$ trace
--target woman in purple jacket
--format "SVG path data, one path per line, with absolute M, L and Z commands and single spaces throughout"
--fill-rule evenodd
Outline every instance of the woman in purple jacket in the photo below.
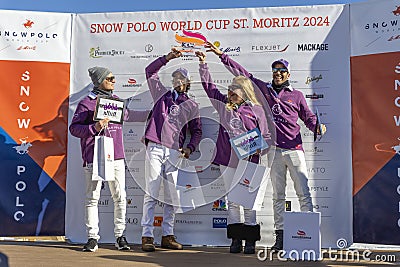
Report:
M 264 110 L 256 97 L 252 83 L 249 79 L 243 76 L 238 76 L 234 78 L 232 83 L 228 88 L 228 95 L 222 94 L 217 88 L 213 81 L 209 72 L 208 66 L 205 62 L 206 55 L 201 51 L 197 51 L 196 55 L 199 59 L 200 63 L 199 72 L 203 87 L 212 104 L 219 114 L 220 118 L 220 124 L 218 136 L 216 144 L 216 154 L 213 163 L 219 165 L 225 183 L 230 183 L 236 171 L 239 160 L 230 143 L 230 139 L 258 127 L 264 139 L 269 140 L 270 136 Z M 256 211 L 244 208 L 244 224 L 240 219 L 240 205 L 232 202 L 228 200 L 228 218 L 227 237 L 232 239 L 230 250 L 231 253 L 238 253 L 242 251 L 242 240 L 246 240 L 244 250 L 244 254 L 255 254 L 255 242 L 260 239 L 260 226 L 256 222 Z M 247 160 L 256 163 L 260 163 L 260 152 L 250 156 Z M 226 185 L 228 189 L 235 185 Z

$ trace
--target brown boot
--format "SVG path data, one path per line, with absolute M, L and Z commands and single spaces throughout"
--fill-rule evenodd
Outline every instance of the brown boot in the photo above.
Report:
M 178 250 L 182 250 L 183 248 L 183 246 L 174 239 L 176 238 L 172 235 L 167 235 L 169 236 L 162 236 L 161 246 L 162 248 Z
M 142 237 L 142 250 L 146 252 L 151 252 L 155 251 L 154 238 L 152 237 Z

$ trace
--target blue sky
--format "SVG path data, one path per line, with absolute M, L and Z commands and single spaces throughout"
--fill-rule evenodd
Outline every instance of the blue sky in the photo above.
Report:
M 114 12 L 148 11 L 151 10 L 173 10 L 208 9 L 231 8 L 262 7 L 285 6 L 323 5 L 328 4 L 344 4 L 356 2 L 363 2 L 369 0 L 280 0 L 202 0 L 198 1 L 156 0 L 94 0 L 9 0 L 0 0 L 0 9 L 9 10 L 47 11 L 52 12 L 81 13 Z

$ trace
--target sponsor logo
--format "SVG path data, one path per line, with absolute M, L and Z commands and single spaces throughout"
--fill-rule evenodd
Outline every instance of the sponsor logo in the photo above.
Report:
M 251 186 L 249 186 L 250 184 L 250 180 L 246 179 L 248 178 L 244 178 L 238 183 L 241 185 L 248 188 Z
M 310 191 L 317 192 L 327 192 L 328 190 L 328 186 L 310 186 L 309 189 Z
M 196 168 L 195 169 L 197 173 L 199 173 L 203 172 L 203 166 L 199 165 L 194 167 Z
M 300 230 L 297 230 L 296 235 L 294 235 L 290 236 L 294 239 L 313 239 L 309 236 L 307 236 L 306 232 L 302 230 L 298 229 Z
M 142 85 L 141 83 L 137 83 L 137 81 L 133 78 L 129 78 L 126 84 L 123 84 L 122 87 L 141 87 Z
M 94 48 L 90 48 L 89 53 L 89 57 L 92 58 L 99 58 L 106 57 L 123 56 L 125 53 L 125 51 L 121 50 L 117 50 L 113 49 L 109 50 L 101 50 L 100 47 L 96 47 Z
M 321 75 L 311 77 L 307 77 L 306 80 L 305 84 L 307 84 L 307 85 L 315 81 L 316 82 L 320 82 L 318 81 L 323 79 L 322 74 L 319 74 Z
M 396 145 L 391 147 L 394 151 L 396 154 L 400 155 L 400 144 Z M 398 139 L 400 140 L 399 137 Z
M 210 189 L 213 190 L 217 190 L 224 189 L 224 183 L 220 182 L 213 182 L 212 184 L 211 182 Z
M 176 219 L 175 222 L 177 224 L 183 224 L 198 225 L 202 224 L 203 222 L 199 220 L 192 220 L 180 219 Z
M 153 226 L 157 227 L 161 227 L 163 219 L 163 217 L 161 216 L 154 216 L 154 219 Z
M 149 44 L 145 45 L 145 49 L 144 47 L 145 52 L 149 53 L 153 51 L 154 48 L 152 44 Z
M 327 43 L 306 43 L 302 44 L 298 44 L 297 46 L 297 50 L 300 51 L 327 51 L 329 48 Z
M 328 209 L 329 208 L 328 205 L 322 205 L 316 204 L 312 206 L 314 207 L 313 208 L 316 210 L 324 209 Z
M 317 146 L 314 147 L 309 149 L 305 149 L 305 152 L 308 153 L 314 153 L 312 154 L 322 153 L 324 150 L 322 148 L 318 148 Z
M 399 14 L 400 6 L 395 6 L 393 9 L 387 10 L 388 15 L 386 20 L 374 21 L 369 22 L 364 25 L 364 30 L 373 32 L 376 34 L 385 34 L 385 38 L 388 32 L 398 32 L 400 29 L 400 23 L 398 18 Z M 400 39 L 400 35 L 397 34 L 392 36 L 387 39 L 387 41 L 392 41 Z M 368 46 L 375 42 L 376 41 L 381 38 L 376 38 L 376 39 L 367 45 Z M 392 18 L 390 18 L 389 14 L 390 13 Z
M 220 170 L 220 168 L 218 167 L 211 166 L 211 171 L 215 171 L 219 172 Z M 210 150 L 210 152 L 211 152 L 211 151 Z
M 292 208 L 291 201 L 285 201 L 285 211 L 290 211 L 292 210 L 291 206 Z
M 313 93 L 314 94 L 309 95 L 311 94 L 307 94 L 306 97 L 307 98 L 314 100 L 321 99 L 319 98 L 324 98 L 324 95 L 323 94 L 319 94 Z
M 140 172 L 140 168 L 139 167 L 135 167 L 133 168 L 129 168 L 129 171 L 135 173 L 136 173 Z
M 204 45 L 207 40 L 206 39 L 202 34 L 189 31 L 182 29 L 182 34 L 175 33 L 175 40 L 179 45 L 180 46 L 176 47 L 178 50 L 184 53 L 188 53 L 186 52 L 193 53 L 195 49 L 196 50 L 200 49 Z
M 138 148 L 126 148 L 124 149 L 125 153 L 136 153 L 140 152 L 140 149 Z
M 262 53 L 279 52 L 284 52 L 288 49 L 289 45 L 274 44 L 271 44 L 267 45 L 252 45 L 251 48 L 252 53 Z
M 124 139 L 128 140 L 132 140 L 136 138 L 135 137 L 139 136 L 138 135 L 133 129 L 129 129 L 128 133 L 124 133 Z
M 32 28 L 32 26 L 34 23 L 34 22 L 28 19 L 27 18 L 25 23 L 23 23 L 23 26 L 27 29 Z
M 399 16 L 400 14 L 400 6 L 396 6 L 396 9 L 391 12 L 396 16 Z
M 109 204 L 109 199 L 103 199 L 105 200 L 100 199 L 98 202 L 98 206 L 108 206 Z
M 136 209 L 139 207 L 133 203 L 133 199 L 131 198 L 127 198 L 126 200 L 127 208 L 130 209 Z
M 23 155 L 29 153 L 28 149 L 31 147 L 32 147 L 32 145 L 31 143 L 26 141 L 27 138 L 23 138 L 19 139 L 21 142 L 21 144 L 17 146 L 13 146 L 13 147 L 16 151 L 17 154 Z
M 321 173 L 321 174 L 326 172 L 326 171 L 325 167 L 310 167 L 312 168 L 307 168 L 307 172 L 310 173 Z
M 217 200 L 213 202 L 212 210 L 215 211 L 227 211 L 227 209 L 226 202 L 224 200 L 220 199 L 221 200 Z
M 227 218 L 213 218 L 213 228 L 227 228 Z
M 36 50 L 36 46 L 32 46 L 24 45 L 22 46 L 20 46 L 16 49 L 19 51 L 24 50 L 22 51 Z
M 230 56 L 239 56 L 239 55 L 241 51 L 241 47 L 239 46 L 231 46 L 221 47 L 221 43 L 219 41 L 215 41 L 213 44 L 218 48 L 224 53 L 228 54 Z
M 228 85 L 232 83 L 232 79 L 216 79 L 215 81 L 214 79 L 214 83 L 217 85 L 219 85 L 228 84 Z
M 25 19 L 19 26 L 10 26 L 9 29 L 0 30 L 0 36 L 5 38 L 6 41 L 29 42 L 44 43 L 54 39 L 58 38 L 58 33 L 54 32 L 46 31 L 34 31 L 34 24 L 37 25 L 33 20 L 29 19 Z M 39 25 L 40 29 L 45 29 L 49 28 L 48 25 Z M 33 48 L 33 45 L 28 47 Z
M 138 218 L 134 217 L 135 218 L 130 217 L 126 217 L 126 224 L 137 225 L 139 222 Z

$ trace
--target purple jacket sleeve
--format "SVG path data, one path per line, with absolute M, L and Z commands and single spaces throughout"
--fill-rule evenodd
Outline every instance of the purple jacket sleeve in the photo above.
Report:
M 83 101 L 81 101 L 78 105 L 76 110 L 72 119 L 72 121 L 69 127 L 70 133 L 74 136 L 80 138 L 88 138 L 97 134 L 97 130 L 95 128 L 95 123 L 92 118 L 91 114 L 93 114 L 89 108 L 85 105 L 84 106 Z
M 305 124 L 305 125 L 309 130 L 314 131 L 316 130 L 317 124 L 317 117 L 309 108 L 307 104 L 303 94 L 300 92 L 299 91 L 300 98 L 299 96 L 300 101 L 299 106 L 299 117 Z
M 218 90 L 211 77 L 208 66 L 207 64 L 200 64 L 199 67 L 200 78 L 202 83 L 202 85 L 207 95 L 210 99 L 213 105 L 216 109 L 218 111 L 224 106 L 227 101 L 227 96 L 223 94 Z M 213 99 L 217 101 L 212 101 Z
M 147 81 L 150 92 L 155 103 L 160 97 L 161 97 L 168 91 L 164 85 L 161 82 L 158 75 L 158 72 L 162 66 L 166 65 L 167 61 L 164 56 L 162 56 L 155 60 L 147 66 L 145 70 L 146 76 Z

